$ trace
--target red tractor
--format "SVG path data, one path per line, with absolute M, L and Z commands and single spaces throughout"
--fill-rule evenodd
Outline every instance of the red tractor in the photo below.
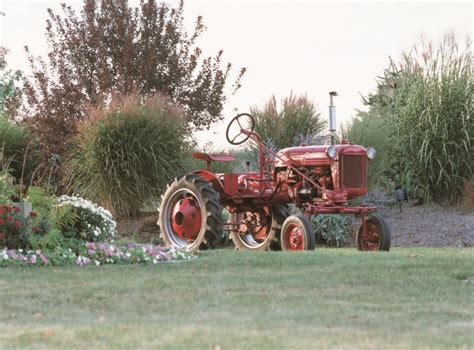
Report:
M 259 250 L 280 249 L 287 251 L 312 250 L 315 246 L 315 237 L 309 217 L 319 214 L 353 214 L 361 216 L 362 222 L 358 230 L 356 242 L 359 250 L 368 251 L 388 251 L 390 247 L 390 232 L 387 222 L 374 212 L 377 207 L 366 204 L 351 206 L 349 200 L 367 194 L 367 162 L 375 157 L 375 150 L 346 142 L 334 145 L 335 117 L 335 108 L 332 102 L 336 93 L 331 91 L 330 116 L 331 145 L 289 147 L 274 153 L 254 131 L 255 122 L 252 116 L 244 113 L 233 118 L 227 127 L 226 136 L 229 143 L 237 146 L 250 139 L 259 145 L 259 172 L 252 172 L 216 174 L 211 171 L 211 162 L 230 162 L 235 160 L 232 155 L 194 153 L 193 157 L 205 161 L 206 168 L 174 179 L 168 186 L 162 198 L 158 223 L 162 239 L 170 246 L 192 250 L 213 247 L 220 238 L 223 229 L 228 230 L 236 248 L 244 250 Z M 222 216 L 223 207 L 230 213 L 228 222 L 223 223 Z M 290 215 L 289 204 L 294 204 L 301 213 Z

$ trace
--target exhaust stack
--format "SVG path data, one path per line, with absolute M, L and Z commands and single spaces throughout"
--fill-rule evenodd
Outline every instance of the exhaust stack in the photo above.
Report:
M 336 109 L 334 104 L 333 103 L 333 97 L 338 95 L 336 91 L 333 91 L 329 92 L 330 97 L 329 114 L 329 130 L 331 134 L 331 145 L 334 145 L 335 141 L 336 121 Z

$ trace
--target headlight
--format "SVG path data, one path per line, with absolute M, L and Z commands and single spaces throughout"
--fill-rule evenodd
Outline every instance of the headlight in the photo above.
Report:
M 332 146 L 329 146 L 326 151 L 327 154 L 329 158 L 334 159 L 335 157 L 336 159 L 337 153 L 336 147 Z
M 374 159 L 376 155 L 376 151 L 373 147 L 369 147 L 368 149 L 367 147 L 367 155 L 368 159 L 372 160 Z

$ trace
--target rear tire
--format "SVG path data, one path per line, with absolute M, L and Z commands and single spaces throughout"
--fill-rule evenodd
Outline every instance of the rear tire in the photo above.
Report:
M 281 240 L 280 238 L 281 246 L 283 251 L 292 251 L 315 250 L 315 237 L 311 222 L 308 218 L 300 214 L 290 216 L 285 220 L 281 229 Z
M 222 221 L 222 206 L 219 201 L 219 194 L 212 187 L 210 183 L 204 180 L 199 176 L 194 174 L 190 174 L 175 179 L 168 186 L 163 196 L 159 210 L 159 218 L 157 223 L 160 230 L 160 236 L 166 245 L 178 248 L 193 250 L 212 248 L 217 244 L 221 237 Z
M 265 228 L 268 232 L 266 237 L 264 240 L 260 241 L 255 240 L 251 234 L 243 235 L 239 233 L 239 230 L 234 230 L 230 231 L 230 236 L 237 250 L 261 251 L 276 250 L 280 250 L 281 248 L 279 240 L 281 227 L 284 221 L 289 214 L 290 210 L 289 205 L 278 205 L 271 207 L 265 207 L 261 210 L 268 210 L 269 214 L 267 217 L 268 222 Z M 240 221 L 243 213 L 231 213 L 229 219 L 232 223 L 240 224 L 236 221 Z

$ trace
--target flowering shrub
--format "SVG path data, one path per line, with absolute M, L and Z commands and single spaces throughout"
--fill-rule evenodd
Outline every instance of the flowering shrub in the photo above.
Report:
M 28 245 L 28 236 L 31 231 L 31 220 L 36 214 L 35 212 L 31 212 L 29 217 L 25 217 L 21 214 L 19 208 L 8 204 L 2 204 L 0 207 L 0 246 L 4 246 L 12 248 L 24 247 Z
M 6 250 L 0 251 L 0 266 L 22 266 L 45 265 L 60 265 L 75 264 L 79 266 L 92 265 L 98 266 L 104 264 L 157 264 L 160 262 L 170 262 L 175 261 L 190 260 L 194 258 L 192 253 L 164 247 L 149 245 L 143 245 L 132 243 L 122 246 L 111 245 L 113 244 L 89 242 L 81 246 L 79 254 L 75 254 L 71 249 L 63 250 L 48 254 L 39 250 L 34 251 L 14 250 Z
M 84 198 L 72 196 L 73 197 L 62 195 L 64 196 L 59 197 L 59 206 L 70 206 L 77 215 L 76 221 L 75 219 L 73 223 L 67 223 L 62 229 L 65 236 L 83 241 L 92 241 L 90 242 L 106 241 L 110 240 L 115 235 L 116 223 L 113 218 L 111 213 L 107 209 L 103 208 Z
M 0 253 L 0 266 L 12 266 L 35 265 L 46 265 L 50 264 L 49 259 L 40 251 L 24 251 L 23 249 L 15 250 L 7 250 L 5 247 Z
M 151 263 L 156 264 L 163 261 L 167 262 L 181 260 L 188 260 L 193 257 L 190 253 L 177 250 L 173 248 L 169 248 L 147 244 L 142 244 L 130 243 L 124 246 L 118 246 L 113 244 L 88 242 L 84 246 L 84 250 L 80 252 L 76 262 L 79 265 L 95 264 L 97 265 L 109 263 L 115 264 L 120 263 L 130 264 L 141 263 Z

